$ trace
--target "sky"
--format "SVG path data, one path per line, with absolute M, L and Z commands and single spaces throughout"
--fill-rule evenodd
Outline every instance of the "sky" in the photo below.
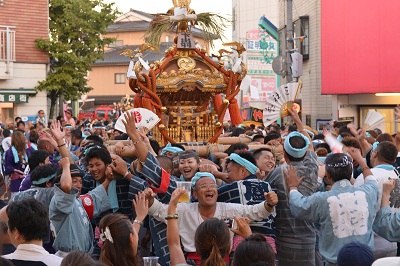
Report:
M 172 0 L 102 0 L 106 3 L 115 3 L 114 7 L 115 6 L 123 13 L 129 12 L 130 8 L 149 13 L 153 14 L 156 13 L 165 13 L 169 8 L 173 7 Z M 209 12 L 216 13 L 229 19 L 231 19 L 232 5 L 232 0 L 191 0 L 190 7 L 195 10 L 196 13 Z M 231 41 L 232 31 L 231 27 L 228 27 L 224 35 L 226 36 L 227 40 L 223 40 L 226 42 Z M 216 47 L 220 44 L 215 43 Z

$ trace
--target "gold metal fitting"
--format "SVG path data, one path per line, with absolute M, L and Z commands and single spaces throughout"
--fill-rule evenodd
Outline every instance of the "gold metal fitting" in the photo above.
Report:
M 228 99 L 224 99 L 223 102 L 225 104 L 229 104 L 229 100 Z
M 161 112 L 166 112 L 167 110 L 168 109 L 164 106 L 163 106 L 160 108 Z
M 165 130 L 165 125 L 164 124 L 160 124 L 159 127 L 160 130 Z
M 220 127 L 222 125 L 221 122 L 217 122 L 215 123 L 216 127 Z

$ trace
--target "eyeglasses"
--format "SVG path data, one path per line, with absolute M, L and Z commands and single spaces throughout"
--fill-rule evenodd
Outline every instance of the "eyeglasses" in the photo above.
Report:
M 196 188 L 197 189 L 205 190 L 206 189 L 215 189 L 219 186 L 218 185 L 214 183 L 209 183 L 211 184 L 204 184 Z

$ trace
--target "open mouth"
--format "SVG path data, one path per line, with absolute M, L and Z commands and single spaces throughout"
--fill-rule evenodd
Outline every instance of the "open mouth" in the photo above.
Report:
M 212 193 L 206 193 L 205 196 L 207 198 L 211 198 L 211 200 L 214 196 L 214 194 Z
M 190 174 L 191 174 L 192 170 L 190 169 L 184 169 L 182 174 L 186 176 Z

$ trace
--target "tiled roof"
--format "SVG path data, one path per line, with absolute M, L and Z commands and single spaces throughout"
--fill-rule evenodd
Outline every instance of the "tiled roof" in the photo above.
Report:
M 118 54 L 123 50 L 128 49 L 134 50 L 140 46 L 141 45 L 126 45 L 124 46 L 120 46 L 115 48 L 111 50 L 106 51 L 104 54 L 104 59 L 97 60 L 93 65 L 112 65 L 119 64 L 128 65 L 130 61 L 130 58 L 126 56 Z M 143 59 L 146 61 L 152 62 L 156 60 L 160 60 L 165 55 L 164 51 L 173 45 L 173 43 L 165 43 L 165 42 L 160 44 L 160 51 L 154 51 L 148 50 L 144 52 L 143 53 Z

